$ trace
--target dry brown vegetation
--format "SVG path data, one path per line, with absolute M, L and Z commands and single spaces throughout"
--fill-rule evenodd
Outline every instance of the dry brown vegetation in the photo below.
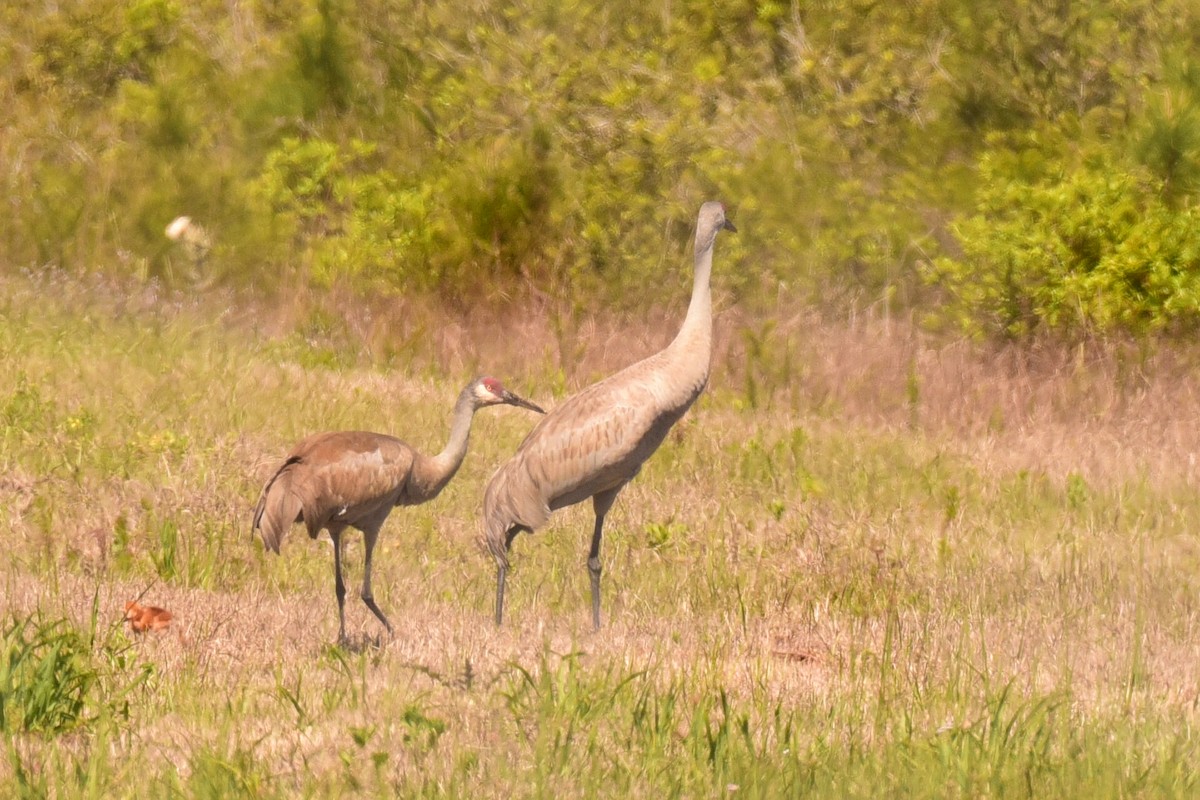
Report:
M 276 457 L 299 435 L 316 429 L 361 427 L 396 432 L 423 448 L 439 446 L 455 388 L 471 372 L 490 371 L 542 405 L 666 343 L 676 315 L 664 312 L 653 324 L 552 309 L 461 312 L 456 318 L 419 306 L 300 295 L 282 308 L 215 296 L 186 300 L 145 289 L 9 278 L 0 341 L 15 381 L 0 394 L 0 519 L 10 557 L 0 573 L 6 617 L 64 617 L 83 630 L 97 608 L 100 652 L 122 652 L 130 667 L 111 667 L 88 701 L 100 708 L 120 670 L 150 664 L 146 679 L 103 736 L 86 727 L 52 751 L 39 736 L 21 736 L 0 782 L 16 782 L 15 763 L 49 778 L 63 796 L 89 794 L 68 776 L 102 758 L 101 796 L 170 790 L 197 797 L 232 776 L 245 793 L 593 796 L 602 786 L 640 797 L 707 794 L 732 783 L 759 797 L 807 788 L 836 796 L 874 795 L 883 786 L 927 796 L 1036 792 L 1187 794 L 1198 758 L 1183 732 L 1195 723 L 1200 679 L 1195 470 L 1199 410 L 1190 348 L 1101 344 L 1000 347 L 936 340 L 909 321 L 870 315 L 834 322 L 782 307 L 769 324 L 728 310 L 720 315 L 716 370 L 708 393 L 616 505 L 605 560 L 605 629 L 593 636 L 586 616 L 586 510 L 571 509 L 516 547 L 507 626 L 491 626 L 493 567 L 476 544 L 480 487 L 529 426 L 524 416 L 498 412 L 478 421 L 465 467 L 438 502 L 393 514 L 377 549 L 376 596 L 392 613 L 399 635 L 375 649 L 376 622 L 354 596 L 362 543 L 350 539 L 347 624 L 363 650 L 330 648 L 337 625 L 326 548 L 293 529 L 277 559 L 248 537 L 250 505 Z M 170 632 L 135 637 L 123 627 L 124 603 L 153 584 L 148 600 L 174 613 Z M 131 753 L 150 753 L 150 767 L 127 766 Z
M 1000 459 L 1000 466 L 1042 470 L 1060 476 L 1075 470 L 1121 480 L 1153 468 L 1156 475 L 1168 476 L 1187 463 L 1186 481 L 1200 446 L 1200 404 L 1196 379 L 1200 350 L 1185 343 L 1096 339 L 1066 344 L 1058 340 L 1002 345 L 925 333 L 910 314 L 897 319 L 877 310 L 835 320 L 782 304 L 753 318 L 735 309 L 718 310 L 712 391 L 741 397 L 749 380 L 759 385 L 767 411 L 788 410 L 835 419 L 852 428 L 913 432 L 963 443 L 969 452 Z M 329 344 L 354 347 L 378 365 L 398 358 L 427 371 L 467 372 L 484 369 L 529 380 L 553 379 L 555 392 L 570 392 L 666 345 L 675 334 L 678 314 L 666 312 L 615 317 L 546 300 L 540 306 L 469 309 L 452 314 L 392 301 L 365 309 L 362 299 L 349 296 L 308 297 L 272 312 L 271 333 L 298 329 L 315 316 L 328 316 L 346 327 Z

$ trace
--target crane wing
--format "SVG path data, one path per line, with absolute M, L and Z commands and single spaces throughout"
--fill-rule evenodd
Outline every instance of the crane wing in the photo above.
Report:
M 252 530 L 259 530 L 266 548 L 278 553 L 283 534 L 294 522 L 298 521 L 302 505 L 300 499 L 291 488 L 292 467 L 296 462 L 289 458 L 265 485 L 261 493 L 253 515 Z
M 489 525 L 489 541 L 515 523 L 534 530 L 546 521 L 551 511 L 579 502 L 602 491 L 616 489 L 633 478 L 645 460 L 657 449 L 670 429 L 700 394 L 707 380 L 707 365 L 688 370 L 677 369 L 662 351 L 580 391 L 545 415 L 523 440 L 514 456 L 496 471 L 485 490 L 484 513 Z
M 357 522 L 395 504 L 412 469 L 415 453 L 405 442 L 387 435 L 358 431 L 315 434 L 301 441 L 289 454 L 283 466 L 267 484 L 255 512 L 254 527 L 260 530 L 267 545 L 277 552 L 284 530 L 294 522 L 303 520 L 312 537 L 330 522 L 338 522 L 352 526 Z
M 604 490 L 618 487 L 635 476 L 643 463 L 660 445 L 670 428 L 688 408 L 701 387 L 682 405 L 666 403 L 663 398 L 669 394 L 661 381 L 615 384 L 599 383 L 573 397 L 542 420 L 521 445 L 515 458 L 521 461 L 534 484 L 538 486 L 551 509 L 569 505 Z

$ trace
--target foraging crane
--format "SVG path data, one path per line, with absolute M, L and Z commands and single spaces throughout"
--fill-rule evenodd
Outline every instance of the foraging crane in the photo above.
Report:
M 497 379 L 483 376 L 466 385 L 455 404 L 448 443 L 440 453 L 429 458 L 402 441 L 389 435 L 359 431 L 319 433 L 305 438 L 294 447 L 283 464 L 266 483 L 254 511 L 252 529 L 260 532 L 264 545 L 278 554 L 283 533 L 294 523 L 303 521 L 314 540 L 322 529 L 328 530 L 333 544 L 335 583 L 339 620 L 339 644 L 345 644 L 344 609 L 345 588 L 341 564 L 341 539 L 346 527 L 354 527 L 364 534 L 365 562 L 361 599 L 392 634 L 394 629 L 373 598 L 371 583 L 372 555 L 382 525 L 394 507 L 422 504 L 436 497 L 456 473 L 465 457 L 474 411 L 487 405 L 508 404 L 544 413 L 540 407 L 508 391 Z
M 695 241 L 695 274 L 691 300 L 679 333 L 667 348 L 579 392 L 545 416 L 520 445 L 513 457 L 496 471 L 484 492 L 484 539 L 497 564 L 496 624 L 501 625 L 509 549 L 518 532 L 531 532 L 546 522 L 552 511 L 592 498 L 595 521 L 587 563 L 591 584 L 593 625 L 600 629 L 600 549 L 604 519 L 622 488 L 635 477 L 644 462 L 659 446 L 674 423 L 685 413 L 706 386 L 711 360 L 712 322 L 710 279 L 714 241 L 719 230 L 737 231 L 720 202 L 705 202 L 699 212 Z

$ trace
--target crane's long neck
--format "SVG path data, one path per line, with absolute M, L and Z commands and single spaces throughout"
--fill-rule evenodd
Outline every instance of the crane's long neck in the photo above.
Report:
M 702 368 L 701 380 L 706 380 L 711 356 L 712 328 L 712 304 L 710 283 L 715 236 L 709 236 L 706 241 L 696 240 L 694 284 L 688 310 L 679 332 L 668 348 L 672 358 L 678 358 L 697 369 Z
M 475 407 L 469 392 L 464 391 L 459 397 L 454 408 L 448 441 L 442 451 L 433 456 L 417 455 L 409 481 L 410 494 L 423 500 L 433 499 L 455 475 L 464 460 L 468 448 L 469 438 Z

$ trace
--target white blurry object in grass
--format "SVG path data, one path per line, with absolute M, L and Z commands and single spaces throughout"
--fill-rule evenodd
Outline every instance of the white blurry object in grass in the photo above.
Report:
M 187 216 L 179 216 L 172 221 L 165 229 L 166 236 L 173 241 L 180 241 L 188 230 L 191 228 L 191 219 Z
M 205 262 L 211 248 L 211 240 L 206 230 L 188 216 L 184 215 L 176 217 L 164 230 L 166 237 L 181 246 L 190 264 L 185 270 L 186 277 L 194 283 L 207 283 L 204 274 Z

